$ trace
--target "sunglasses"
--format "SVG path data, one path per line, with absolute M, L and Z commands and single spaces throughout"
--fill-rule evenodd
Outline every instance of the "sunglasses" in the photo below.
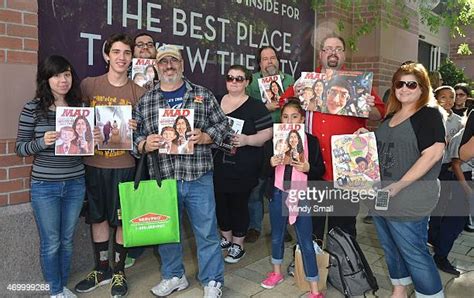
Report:
M 400 89 L 404 87 L 402 86 L 406 86 L 408 89 L 413 90 L 417 88 L 418 87 L 418 83 L 415 81 L 396 81 L 394 85 L 396 89 Z
M 225 78 L 227 82 L 233 82 L 234 80 L 240 83 L 246 80 L 246 78 L 242 76 L 238 76 L 236 77 L 229 75 L 228 74 Z

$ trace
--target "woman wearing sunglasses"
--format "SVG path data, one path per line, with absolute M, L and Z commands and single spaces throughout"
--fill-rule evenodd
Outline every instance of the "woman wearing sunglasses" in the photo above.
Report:
M 245 254 L 243 243 L 249 224 L 248 199 L 251 191 L 257 184 L 263 157 L 263 144 L 272 137 L 272 130 L 273 122 L 271 116 L 262 101 L 249 97 L 245 92 L 245 88 L 250 84 L 251 74 L 242 65 L 232 65 L 228 71 L 226 77 L 226 86 L 228 93 L 219 100 L 220 105 L 226 116 L 234 118 L 234 123 L 243 121 L 243 127 L 241 132 L 234 135 L 231 141 L 233 146 L 237 148 L 236 153 L 232 155 L 219 150 L 214 154 L 214 183 L 217 219 L 222 236 L 221 245 L 222 249 L 228 249 L 228 253 L 224 260 L 229 263 L 237 263 Z
M 437 204 L 440 187 L 438 179 L 445 142 L 445 132 L 442 115 L 436 106 L 426 69 L 419 62 L 400 66 L 393 76 L 390 96 L 388 100 L 387 115 L 376 132 L 383 190 L 388 192 L 390 197 L 387 211 L 374 210 L 374 221 L 380 242 L 383 248 L 393 288 L 392 297 L 407 297 L 406 286 L 413 283 L 417 297 L 444 297 L 440 276 L 426 245 L 428 217 Z

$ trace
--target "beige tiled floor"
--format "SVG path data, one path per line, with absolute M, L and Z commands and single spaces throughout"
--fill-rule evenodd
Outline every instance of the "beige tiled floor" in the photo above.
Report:
M 260 282 L 272 268 L 269 260 L 270 250 L 270 241 L 268 219 L 266 215 L 264 223 L 264 235 L 255 243 L 246 246 L 247 254 L 238 264 L 226 264 L 225 271 L 225 285 L 223 293 L 225 297 L 304 297 L 305 293 L 301 291 L 295 286 L 293 278 L 289 277 L 281 284 L 272 290 L 267 290 L 260 287 Z M 443 283 L 445 287 L 446 297 L 474 297 L 474 272 L 467 272 L 474 269 L 474 233 L 467 233 L 463 232 L 457 241 L 449 258 L 460 270 L 466 273 L 455 279 L 451 275 L 440 272 Z M 377 297 L 389 297 L 391 288 L 386 265 L 383 256 L 383 252 L 378 242 L 376 233 L 373 225 L 363 223 L 359 217 L 357 226 L 358 232 L 358 241 L 377 279 L 380 288 L 377 292 Z M 152 253 L 150 248 L 145 253 L 137 262 L 135 266 L 126 271 L 129 288 L 129 297 L 153 297 L 149 290 L 160 280 L 159 266 L 158 261 Z M 191 286 L 187 290 L 173 294 L 172 297 L 202 297 L 202 290 L 195 277 L 197 270 L 197 261 L 195 257 L 195 249 L 193 241 L 186 241 L 185 246 L 185 258 L 186 274 Z M 109 286 L 97 289 L 89 294 L 82 294 L 78 297 L 110 297 Z M 343 297 L 343 295 L 329 285 L 325 297 Z M 71 287 L 88 273 L 86 272 L 71 277 Z M 286 249 L 285 254 L 285 269 L 290 260 L 291 249 Z M 409 290 L 412 295 L 413 290 Z

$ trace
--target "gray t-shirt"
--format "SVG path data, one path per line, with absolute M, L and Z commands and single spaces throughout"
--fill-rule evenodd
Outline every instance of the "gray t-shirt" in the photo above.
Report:
M 452 114 L 447 117 L 445 124 L 446 134 L 446 140 L 449 144 L 454 136 L 455 135 L 463 128 L 462 117 L 454 113 L 450 113 Z M 451 158 L 449 154 L 448 150 L 446 150 L 443 159 L 442 163 L 451 163 Z
M 437 142 L 445 143 L 445 130 L 441 114 L 437 108 L 423 107 L 408 119 L 394 127 L 390 127 L 389 124 L 391 117 L 387 117 L 375 132 L 377 140 L 377 145 L 380 163 L 382 187 L 388 186 L 391 183 L 399 181 L 421 156 L 421 152 Z M 401 191 L 394 197 L 390 199 L 388 211 L 374 211 L 377 215 L 390 216 L 392 220 L 417 220 L 430 214 L 437 204 L 439 196 L 440 184 L 437 178 L 441 168 L 441 160 L 439 160 L 425 175 Z
M 449 157 L 450 161 L 453 159 L 459 159 L 459 149 L 464 129 L 461 129 L 457 134 L 453 136 L 447 150 Z M 474 165 L 474 158 L 469 161 L 461 163 L 461 168 L 462 172 L 470 172 L 472 169 L 472 165 Z

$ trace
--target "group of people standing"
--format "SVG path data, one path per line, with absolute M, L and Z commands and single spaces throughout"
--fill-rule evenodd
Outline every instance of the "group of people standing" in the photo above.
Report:
M 85 78 L 80 85 L 71 64 L 61 56 L 50 56 L 38 66 L 36 97 L 26 104 L 21 114 L 16 147 L 19 155 L 34 156 L 31 185 L 32 204 L 39 231 L 41 244 L 41 262 L 44 278 L 50 285 L 51 297 L 76 297 L 66 286 L 71 259 L 73 232 L 86 192 L 96 266 L 89 275 L 75 286 L 76 293 L 89 292 L 100 286 L 111 283 L 111 295 L 115 297 L 125 296 L 129 290 L 124 270 L 128 249 L 124 247 L 119 212 L 118 182 L 133 181 L 136 157 L 159 150 L 163 142 L 157 119 L 160 108 L 194 109 L 194 130 L 186 129 L 187 142 L 193 146 L 193 155 L 147 154 L 147 161 L 150 178 L 176 179 L 178 183 L 178 206 L 180 215 L 186 209 L 197 245 L 198 280 L 204 286 L 204 297 L 221 297 L 224 280 L 224 262 L 235 263 L 245 256 L 244 242 L 256 241 L 262 230 L 264 192 L 268 193 L 272 234 L 272 270 L 261 284 L 265 288 L 273 288 L 285 279 L 281 268 L 287 222 L 293 225 L 301 248 L 305 274 L 311 288 L 308 297 L 324 297 L 317 287 L 319 276 L 312 239 L 323 239 L 326 216 L 307 217 L 286 212 L 288 193 L 294 182 L 303 183 L 318 180 L 332 181 L 331 136 L 365 132 L 366 119 L 304 110 L 295 95 L 292 77 L 280 71 L 277 51 L 270 46 L 260 47 L 257 57 L 259 71 L 252 75 L 241 65 L 230 66 L 225 77 L 227 94 L 217 99 L 209 89 L 195 84 L 184 77 L 184 60 L 179 49 L 172 45 L 162 45 L 156 50 L 152 36 L 141 34 L 134 39 L 125 34 L 114 34 L 107 39 L 104 49 L 108 70 L 103 76 Z M 399 67 L 393 77 L 387 109 L 375 93 L 367 97 L 370 120 L 383 120 L 376 132 L 383 188 L 392 196 L 389 214 L 379 211 L 372 211 L 379 239 L 384 251 L 393 288 L 393 297 L 407 297 L 406 286 L 413 283 L 418 296 L 443 297 L 443 288 L 434 261 L 426 246 L 428 218 L 437 203 L 439 187 L 437 179 L 446 142 L 443 115 L 436 106 L 426 70 L 419 63 L 407 63 Z M 96 106 L 125 104 L 133 106 L 133 119 L 128 122 L 133 131 L 133 151 L 96 151 L 93 157 L 54 156 L 54 144 L 58 136 L 54 124 L 56 106 Z M 157 296 L 165 296 L 188 287 L 181 243 L 160 244 L 156 248 L 161 257 L 161 281 L 150 290 Z M 288 145 L 300 146 L 298 158 L 288 158 L 284 155 L 272 155 L 272 125 L 278 123 L 306 125 L 304 140 L 289 140 Z M 330 35 L 322 40 L 319 52 L 320 66 L 315 71 L 320 73 L 344 69 L 346 45 L 342 37 Z M 127 75 L 132 57 L 156 59 L 157 81 L 148 91 L 136 85 Z M 328 216 L 328 229 L 337 226 L 355 237 L 358 206 L 350 201 L 337 201 L 335 209 L 345 209 L 345 216 Z M 276 100 L 263 103 L 257 79 L 280 74 L 285 92 Z M 227 117 L 244 120 L 242 132 L 235 135 L 228 125 Z M 464 148 L 472 143 L 472 127 L 461 141 L 461 154 L 472 157 L 473 153 Z M 113 236 L 113 263 L 109 262 L 109 237 Z M 100 129 L 94 128 L 94 141 L 103 142 Z M 219 149 L 226 142 L 237 149 L 231 152 Z M 343 94 L 336 91 L 333 95 L 338 101 Z

